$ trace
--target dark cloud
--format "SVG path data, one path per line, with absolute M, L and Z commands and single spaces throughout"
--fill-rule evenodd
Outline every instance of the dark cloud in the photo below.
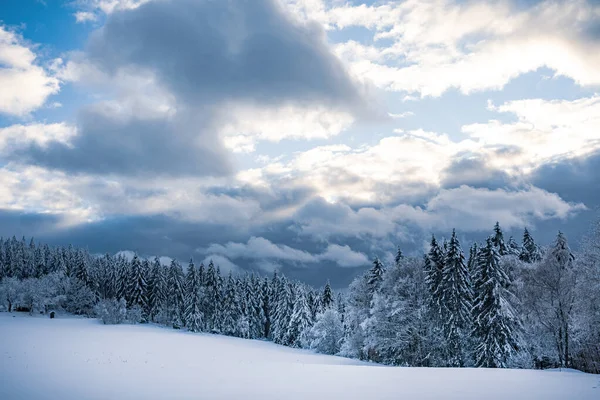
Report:
M 82 110 L 77 118 L 78 134 L 70 146 L 58 143 L 45 147 L 35 144 L 13 156 L 15 160 L 73 172 L 132 175 L 226 175 L 232 171 L 230 155 L 222 146 L 218 134 L 223 108 L 232 102 L 272 107 L 288 104 L 306 106 L 317 104 L 358 114 L 365 108 L 360 91 L 337 58 L 331 54 L 324 40 L 324 31 L 316 24 L 299 24 L 290 19 L 275 0 L 233 1 L 187 0 L 165 0 L 149 2 L 135 9 L 119 11 L 110 15 L 102 28 L 92 34 L 84 58 L 95 67 L 118 82 L 128 76 L 154 76 L 157 92 L 166 91 L 175 97 L 174 113 L 162 116 L 135 115 L 136 106 L 129 112 L 107 110 L 107 106 L 96 105 Z M 134 91 L 129 96 L 144 97 L 143 89 L 128 87 L 116 91 Z
M 482 188 L 495 189 L 507 187 L 511 185 L 511 180 L 509 176 L 506 172 L 495 169 L 489 167 L 482 158 L 476 157 L 467 157 L 453 160 L 451 164 L 442 172 L 441 187 L 446 188 L 455 188 L 462 185 L 466 185 L 477 188 Z
M 319 101 L 328 100 L 338 105 L 359 100 L 359 94 L 338 59 L 330 53 L 324 42 L 322 29 L 316 25 L 300 25 L 293 22 L 274 0 L 233 1 L 181 0 L 150 2 L 136 9 L 113 14 L 102 29 L 90 41 L 88 52 L 91 59 L 104 70 L 115 72 L 120 68 L 131 66 L 152 70 L 173 93 L 193 103 L 212 102 L 226 98 L 243 99 L 273 104 L 288 100 L 297 101 Z
M 589 211 L 581 212 L 572 218 L 563 221 L 543 222 L 539 223 L 537 229 L 541 241 L 548 243 L 553 239 L 559 229 L 566 233 L 573 248 L 577 248 L 584 234 L 588 232 L 591 223 L 600 216 L 600 151 L 586 157 L 566 159 L 561 161 L 544 165 L 533 172 L 530 177 L 532 184 L 551 192 L 556 193 L 566 201 L 584 203 Z
M 240 200 L 250 200 L 258 202 L 262 210 L 267 212 L 284 209 L 299 205 L 303 203 L 315 195 L 316 192 L 314 188 L 306 187 L 294 187 L 290 188 L 274 187 L 269 189 L 265 189 L 249 185 L 245 185 L 240 187 L 214 187 L 205 191 L 205 193 L 215 195 L 225 195 L 232 198 Z
M 29 237 L 42 235 L 46 232 L 53 230 L 56 225 L 60 220 L 60 217 L 52 214 L 39 214 L 35 213 L 11 210 L 0 210 L 0 236 L 5 238 L 15 236 L 19 238 L 23 236 Z
M 216 176 L 228 175 L 233 168 L 224 149 L 215 136 L 202 129 L 201 125 L 205 121 L 198 121 L 195 129 L 189 128 L 194 125 L 193 118 L 161 119 L 141 119 L 134 116 L 124 119 L 117 119 L 103 111 L 91 107 L 80 112 L 78 118 L 78 129 L 81 134 L 74 138 L 71 146 L 56 142 L 43 147 L 34 144 L 24 151 L 18 151 L 12 156 L 23 162 L 78 173 L 135 175 L 139 176 L 172 175 Z M 192 144 L 195 139 L 202 142 L 196 146 Z

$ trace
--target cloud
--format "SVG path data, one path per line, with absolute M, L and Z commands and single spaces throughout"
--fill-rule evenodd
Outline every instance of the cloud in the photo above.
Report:
M 333 111 L 324 106 L 300 107 L 291 105 L 267 108 L 252 106 L 243 106 L 228 105 L 223 108 L 222 116 L 218 117 L 222 119 L 220 133 L 224 138 L 226 146 L 236 152 L 251 152 L 255 150 L 255 144 L 259 141 L 279 142 L 285 139 L 326 139 L 332 137 L 349 128 L 354 121 L 354 117 L 350 113 L 341 111 Z
M 58 68 L 59 75 L 84 85 L 90 81 L 106 100 L 83 108 L 77 117 L 77 134 L 68 145 L 57 143 L 42 148 L 35 144 L 15 157 L 26 162 L 54 169 L 91 174 L 194 176 L 223 176 L 233 173 L 231 155 L 223 146 L 223 135 L 229 147 L 249 151 L 257 140 L 277 141 L 286 138 L 329 137 L 348 127 L 365 106 L 362 90 L 349 76 L 341 63 L 329 50 L 322 30 L 316 24 L 298 24 L 275 2 L 270 0 L 225 2 L 185 0 L 165 1 L 143 3 L 134 1 L 105 8 L 108 15 L 105 25 L 92 34 L 85 51 Z M 293 114 L 295 125 L 287 129 L 276 129 L 279 123 Z
M 312 254 L 306 251 L 300 250 L 284 245 L 275 244 L 265 238 L 259 237 L 251 237 L 246 244 L 240 243 L 229 242 L 224 245 L 218 244 L 212 244 L 206 249 L 198 250 L 204 253 L 210 253 L 221 254 L 230 258 L 244 258 L 265 261 L 283 261 L 299 263 L 315 263 L 321 261 L 331 261 L 336 263 L 342 267 L 354 267 L 368 264 L 368 260 L 364 254 L 355 252 L 347 245 L 342 246 L 334 244 L 329 244 L 325 251 L 320 254 Z M 272 265 L 266 269 L 271 269 Z
M 74 14 L 77 23 L 84 23 L 90 21 L 96 21 L 97 19 L 97 15 L 92 12 L 80 11 L 79 11 Z
M 466 94 L 484 90 L 499 90 L 517 76 L 545 67 L 554 70 L 556 75 L 571 78 L 581 86 L 594 86 L 600 84 L 600 74 L 595 66 L 600 62 L 600 43 L 594 29 L 600 24 L 600 9 L 597 4 L 583 0 L 569 1 L 540 1 L 530 7 L 520 8 L 510 1 L 464 3 L 452 0 L 410 0 L 405 2 L 373 5 L 334 5 L 317 13 L 307 13 L 332 29 L 342 29 L 354 26 L 364 27 L 372 31 L 375 45 L 364 45 L 354 41 L 338 44 L 336 52 L 348 62 L 353 73 L 387 90 L 417 93 L 423 96 L 439 96 L 451 88 L 455 88 Z
M 44 124 L 35 123 L 26 125 L 19 124 L 6 127 L 0 129 L 0 153 L 9 154 L 16 149 L 26 147 L 30 144 L 34 143 L 43 148 L 53 142 L 57 142 L 66 144 L 76 133 L 75 128 L 64 123 Z
M 503 226 L 508 229 L 530 226 L 536 222 L 552 219 L 566 219 L 586 209 L 584 204 L 566 202 L 557 195 L 532 186 L 519 190 L 475 188 L 464 185 L 453 189 L 442 189 L 422 206 L 405 204 L 389 207 L 362 207 L 355 210 L 344 204 L 328 204 L 323 201 L 313 201 L 303 208 L 294 216 L 300 228 L 300 234 L 318 237 L 326 239 L 332 236 L 343 237 L 375 238 L 379 240 L 389 238 L 396 240 L 409 240 L 418 238 L 421 232 L 433 232 L 448 231 L 455 227 L 464 232 L 474 232 L 488 230 L 497 221 L 502 221 Z
M 20 35 L 4 26 L 0 25 L 0 88 L 0 113 L 22 117 L 43 106 L 50 96 L 59 92 L 60 88 L 60 81 L 38 63 L 38 57 L 32 48 Z
M 206 266 L 212 261 L 215 265 L 219 267 L 222 276 L 231 273 L 238 273 L 241 271 L 240 267 L 235 264 L 225 257 L 221 255 L 217 254 L 211 254 L 204 258 L 205 259 L 201 262 Z
M 597 127 L 600 123 L 600 96 L 595 95 L 574 100 L 556 100 L 528 99 L 507 102 L 499 106 L 490 103 L 488 107 L 491 111 L 515 115 L 518 121 L 510 123 L 504 123 L 497 120 L 491 120 L 486 123 L 465 125 L 460 130 L 480 143 L 480 148 L 493 150 L 495 154 L 490 153 L 490 162 L 494 167 L 509 170 L 517 168 L 529 173 L 535 167 L 560 159 L 582 156 L 593 152 L 600 148 L 600 140 L 597 133 Z M 504 151 L 499 153 L 498 149 L 513 149 L 511 152 Z

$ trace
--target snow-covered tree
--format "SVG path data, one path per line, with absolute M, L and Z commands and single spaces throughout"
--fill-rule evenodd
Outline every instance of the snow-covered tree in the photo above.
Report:
M 505 243 L 503 233 L 498 222 L 497 221 L 494 227 L 494 234 L 492 237 L 492 241 L 493 245 L 497 248 L 498 253 L 501 257 L 509 253 L 509 251 Z
M 477 266 L 474 273 L 474 289 L 475 295 L 473 309 L 473 329 L 472 334 L 476 341 L 474 354 L 476 366 L 492 368 L 506 367 L 509 357 L 517 348 L 516 331 L 519 325 L 518 318 L 512 305 L 512 294 L 505 289 L 510 286 L 509 277 L 502 268 L 497 248 L 493 245 L 492 240 L 488 239 L 485 246 L 480 249 Z
M 185 290 L 185 311 L 184 315 L 185 325 L 190 332 L 198 332 L 202 330 L 203 326 L 203 314 L 201 310 L 201 304 L 202 298 L 201 291 L 202 289 L 198 270 L 191 259 L 187 271 Z
M 563 233 L 559 232 L 555 242 L 541 261 L 532 272 L 527 282 L 529 289 L 528 303 L 543 331 L 551 336 L 555 345 L 555 356 L 559 365 L 566 367 L 570 366 L 571 353 L 570 349 L 573 330 L 573 314 L 576 291 L 576 271 L 574 267 L 574 257 L 570 249 L 566 238 Z
M 166 304 L 169 322 L 174 328 L 178 329 L 183 326 L 184 319 L 185 305 L 184 282 L 184 276 L 182 266 L 174 259 L 170 263 L 168 278 L 168 287 L 167 304 Z
M 302 347 L 302 344 L 306 344 L 306 338 L 313 323 L 311 312 L 306 299 L 306 292 L 302 286 L 297 286 L 295 293 L 295 301 L 293 307 L 292 314 L 288 326 L 284 341 L 288 345 L 294 347 Z
M 128 296 L 129 294 L 128 303 L 129 307 L 132 307 L 136 305 L 140 307 L 144 313 L 142 319 L 148 318 L 145 314 L 148 304 L 148 297 L 145 269 L 136 253 L 133 258 L 131 264 L 130 276 L 128 282 Z
M 442 277 L 437 295 L 441 300 L 441 312 L 443 325 L 447 343 L 448 366 L 464 367 L 467 363 L 467 341 L 471 318 L 472 292 L 470 279 L 461 247 L 455 231 L 453 230 L 446 255 Z
M 306 342 L 303 346 L 314 350 L 320 353 L 333 355 L 338 353 L 341 349 L 341 345 L 344 335 L 344 328 L 339 313 L 334 308 L 327 308 L 324 312 L 317 315 L 316 322 L 309 330 L 305 338 Z
M 527 263 L 533 263 L 541 261 L 541 253 L 533 238 L 527 229 L 525 227 L 523 237 L 523 243 L 519 257 L 520 260 Z
M 321 302 L 323 309 L 326 309 L 332 307 L 334 302 L 334 298 L 329 281 L 327 281 L 322 294 Z
M 372 294 L 378 290 L 383 279 L 384 271 L 385 273 L 385 268 L 382 262 L 376 257 L 373 262 L 373 266 L 371 268 L 368 273 L 367 279 L 367 283 L 370 293 Z
M 153 263 L 148 284 L 148 304 L 150 320 L 165 323 L 166 315 L 166 303 L 168 296 L 168 288 L 167 271 L 161 264 L 157 256 Z

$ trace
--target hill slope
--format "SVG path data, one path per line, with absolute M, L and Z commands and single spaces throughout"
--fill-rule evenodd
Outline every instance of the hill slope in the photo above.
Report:
M 600 399 L 600 377 L 573 371 L 396 368 L 367 364 L 344 358 L 325 356 L 279 346 L 266 342 L 245 340 L 215 335 L 186 333 L 153 326 L 106 326 L 95 320 L 61 317 L 54 319 L 0 313 L 0 398 L 8 400 L 70 399 L 290 399 L 326 398 L 335 399 L 499 399 Z

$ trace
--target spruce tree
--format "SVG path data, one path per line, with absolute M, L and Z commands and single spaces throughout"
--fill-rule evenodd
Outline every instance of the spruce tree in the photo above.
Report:
M 434 314 L 439 318 L 441 317 L 442 307 L 442 301 L 441 297 L 443 292 L 441 286 L 445 260 L 444 259 L 444 253 L 442 249 L 439 245 L 434 235 L 432 235 L 429 254 L 425 257 L 425 278 L 430 294 L 430 306 Z
M 502 256 L 507 255 L 509 252 L 507 247 L 505 243 L 503 233 L 498 222 L 497 221 L 494 227 L 494 234 L 492 238 L 492 242 L 495 247 L 497 248 L 498 252 L 499 255 Z
M 329 281 L 327 281 L 325 286 L 321 300 L 321 302 L 323 310 L 333 307 L 334 299 L 333 295 Z
M 367 279 L 367 283 L 369 290 L 371 294 L 377 291 L 379 288 L 383 279 L 384 271 L 385 273 L 385 268 L 377 256 L 373 261 L 373 265 L 368 272 Z
M 465 351 L 467 334 L 470 328 L 472 296 L 470 280 L 463 253 L 454 229 L 449 243 L 439 290 L 442 308 L 442 321 L 447 342 L 448 366 L 464 367 L 466 362 Z
M 160 314 L 164 314 L 168 295 L 168 282 L 165 268 L 161 264 L 157 256 L 153 263 L 151 275 L 151 280 L 149 286 L 149 296 L 150 318 L 154 321 Z M 165 318 L 158 318 L 159 322 Z
M 395 263 L 396 265 L 400 265 L 401 261 L 404 257 L 404 256 L 400 247 L 401 246 L 398 246 L 397 251 L 395 258 Z
M 523 243 L 519 257 L 520 260 L 527 263 L 533 263 L 541 261 L 541 255 L 538 247 L 535 243 L 533 238 L 530 234 L 526 227 L 523 235 Z
M 131 268 L 129 280 L 129 307 L 138 306 L 145 312 L 147 309 L 148 296 L 147 289 L 147 283 L 142 263 L 136 253 L 133 258 L 131 264 Z M 143 320 L 147 318 L 147 315 L 142 315 Z
M 295 293 L 296 294 L 294 304 L 285 339 L 285 344 L 294 347 L 303 347 L 303 345 L 307 344 L 307 340 L 308 331 L 312 325 L 313 321 L 309 307 L 306 298 L 306 293 L 303 287 L 297 286 Z
M 222 321 L 222 328 L 221 332 L 226 335 L 234 336 L 234 335 L 238 334 L 238 323 L 241 317 L 242 313 L 240 306 L 240 302 L 235 281 L 230 273 L 224 283 L 223 303 L 222 308 L 223 308 Z
M 502 268 L 498 251 L 491 238 L 487 238 L 486 246 L 480 250 L 477 266 L 474 275 L 474 286 L 475 296 L 473 308 L 473 329 L 472 334 L 476 341 L 474 355 L 476 367 L 499 368 L 504 368 L 510 355 L 516 347 L 515 335 L 514 331 L 518 325 L 515 311 L 510 301 L 511 297 L 505 288 L 510 286 L 509 277 Z
M 175 329 L 179 329 L 183 326 L 184 318 L 185 297 L 184 294 L 184 276 L 182 266 L 174 259 L 173 259 L 169 268 L 168 283 L 168 293 L 167 302 L 168 318 L 170 323 Z
M 188 330 L 192 332 L 201 332 L 203 325 L 203 315 L 201 311 L 201 289 L 199 273 L 191 259 L 190 261 L 186 277 L 185 294 L 185 312 L 184 314 L 185 324 Z

